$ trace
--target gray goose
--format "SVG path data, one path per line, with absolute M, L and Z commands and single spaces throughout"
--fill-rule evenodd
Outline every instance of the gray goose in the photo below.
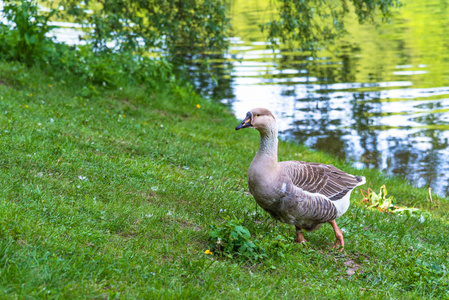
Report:
M 250 192 L 258 204 L 275 219 L 287 224 L 295 225 L 298 243 L 305 242 L 302 230 L 311 231 L 318 229 L 325 223 L 330 223 L 334 230 L 336 238 L 335 247 L 344 247 L 344 241 L 342 232 L 338 227 L 335 220 L 346 212 L 350 203 L 350 195 L 353 189 L 357 186 L 365 184 L 365 177 L 350 175 L 331 165 L 298 161 L 288 161 L 278 162 L 278 133 L 275 118 L 269 110 L 264 108 L 255 108 L 248 112 L 245 119 L 234 129 L 238 130 L 244 128 L 254 128 L 258 130 L 261 138 L 258 152 L 252 161 L 248 171 L 248 183 Z

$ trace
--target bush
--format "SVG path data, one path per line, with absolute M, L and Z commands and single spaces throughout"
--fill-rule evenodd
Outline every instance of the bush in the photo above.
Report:
M 144 84 L 150 88 L 162 87 L 161 83 L 168 82 L 172 73 L 172 65 L 163 59 L 158 60 L 147 57 L 137 55 L 130 52 L 116 53 L 110 53 L 94 52 L 91 45 L 79 46 L 77 50 L 72 49 L 65 45 L 58 45 L 57 50 L 48 62 L 52 69 L 72 73 L 81 79 L 90 83 L 110 87 L 115 87 L 125 82 L 128 84 Z
M 19 4 L 13 3 L 4 6 L 3 12 L 6 18 L 13 25 L 11 29 L 8 25 L 0 24 L 0 55 L 9 60 L 16 60 L 30 65 L 34 62 L 47 59 L 54 51 L 54 44 L 52 40 L 45 35 L 56 26 L 48 26 L 48 21 L 55 12 L 53 9 L 45 15 L 40 14 L 36 2 L 31 2 L 23 1 Z
M 151 88 L 159 87 L 169 80 L 172 73 L 172 66 L 166 60 L 160 59 L 156 60 L 145 56 L 136 55 L 130 51 L 115 53 L 94 51 L 94 46 L 90 45 L 74 47 L 55 42 L 50 38 L 46 37 L 46 33 L 56 27 L 48 25 L 50 17 L 54 15 L 54 10 L 42 15 L 35 2 L 22 1 L 19 5 L 14 3 L 6 5 L 3 11 L 11 25 L 0 24 L 0 58 L 9 61 L 16 61 L 24 63 L 28 66 L 32 65 L 45 66 L 50 73 L 61 72 L 71 73 L 81 80 L 94 84 L 112 87 L 118 86 L 122 82 L 137 84 L 144 84 Z

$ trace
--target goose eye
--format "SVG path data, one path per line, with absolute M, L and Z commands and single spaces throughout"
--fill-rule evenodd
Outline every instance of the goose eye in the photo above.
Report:
M 259 117 L 260 115 L 261 114 L 256 114 L 256 117 Z

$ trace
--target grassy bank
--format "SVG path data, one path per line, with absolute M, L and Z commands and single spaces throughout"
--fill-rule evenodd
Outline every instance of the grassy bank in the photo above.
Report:
M 246 171 L 258 147 L 258 133 L 250 130 L 234 132 L 238 121 L 226 107 L 198 98 L 191 89 L 167 82 L 155 87 L 122 84 L 114 88 L 92 85 L 74 76 L 47 73 L 16 64 L 0 63 L 0 298 L 34 297 L 45 298 L 184 298 L 361 298 L 449 298 L 449 276 L 447 272 L 449 251 L 448 202 L 433 195 L 433 202 L 429 201 L 427 190 L 413 188 L 400 179 L 385 177 L 377 170 L 357 170 L 329 156 L 293 143 L 280 143 L 280 158 L 331 163 L 349 172 L 367 177 L 367 186 L 376 190 L 385 183 L 400 205 L 418 207 L 433 214 L 425 219 L 389 214 L 366 209 L 359 191 L 353 192 L 351 209 L 337 221 L 345 234 L 346 248 L 342 253 L 332 250 L 334 236 L 330 225 L 306 236 L 307 245 L 293 244 L 294 228 L 273 221 L 257 207 L 247 191 Z M 211 226 L 221 227 L 228 218 L 237 218 L 261 244 L 277 241 L 277 248 L 271 244 L 263 259 L 251 262 L 237 256 L 222 259 L 216 251 L 211 255 L 203 253 L 211 247 L 208 240 Z

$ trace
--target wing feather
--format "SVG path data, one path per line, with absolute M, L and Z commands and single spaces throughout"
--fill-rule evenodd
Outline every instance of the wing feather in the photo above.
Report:
M 297 161 L 287 161 L 280 163 L 282 169 L 291 179 L 294 185 L 299 188 L 310 193 L 316 193 L 324 196 L 333 201 L 341 199 L 349 192 L 357 186 L 363 183 L 364 178 L 352 175 L 340 170 L 334 166 L 330 165 Z

